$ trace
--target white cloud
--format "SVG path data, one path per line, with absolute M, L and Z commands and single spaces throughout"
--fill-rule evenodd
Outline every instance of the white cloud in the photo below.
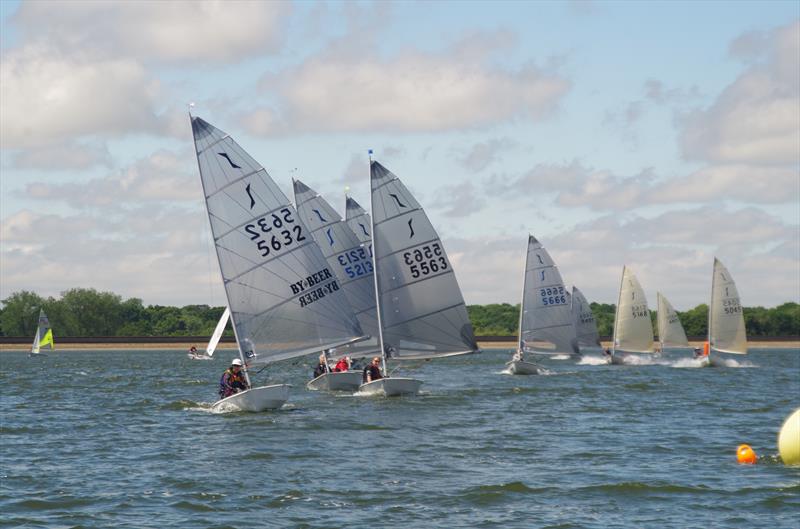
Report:
M 517 142 L 509 138 L 495 138 L 486 141 L 473 144 L 468 151 L 461 154 L 458 158 L 458 163 L 471 172 L 480 172 L 497 160 L 499 155 L 504 151 L 511 149 L 517 145 Z
M 71 170 L 83 170 L 98 166 L 110 166 L 112 162 L 110 153 L 105 143 L 95 142 L 81 143 L 70 141 L 59 144 L 49 145 L 38 148 L 23 149 L 13 157 L 11 167 L 18 169 L 41 169 L 50 171 Z
M 291 3 L 283 1 L 225 1 L 219 0 L 152 2 L 79 0 L 61 1 L 45 1 L 23 2 L 12 20 L 28 40 L 42 39 L 57 47 L 70 53 L 83 50 L 93 50 L 117 56 L 136 57 L 141 60 L 223 62 L 238 61 L 245 57 L 276 51 L 282 43 L 284 21 L 291 11 Z
M 447 217 L 454 217 L 456 218 L 469 216 L 482 210 L 486 204 L 486 201 L 483 194 L 473 186 L 471 182 L 467 181 L 462 183 L 442 187 L 436 191 L 431 207 L 436 208 L 443 209 L 443 215 Z
M 795 22 L 756 38 L 752 35 L 746 35 L 733 43 L 731 52 L 737 56 L 746 56 L 753 59 L 747 69 L 730 85 L 719 96 L 709 108 L 696 110 L 683 116 L 681 144 L 686 158 L 726 163 L 773 164 L 800 164 L 800 22 Z

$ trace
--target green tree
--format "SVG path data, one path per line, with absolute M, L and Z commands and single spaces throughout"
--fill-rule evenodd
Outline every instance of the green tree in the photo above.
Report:
M 0 325 L 4 336 L 33 336 L 36 330 L 40 309 L 44 308 L 46 313 L 50 312 L 45 305 L 45 300 L 40 296 L 32 292 L 23 290 L 12 294 L 7 298 L 2 300 L 3 308 L 0 317 Z M 48 318 L 52 319 L 50 314 Z

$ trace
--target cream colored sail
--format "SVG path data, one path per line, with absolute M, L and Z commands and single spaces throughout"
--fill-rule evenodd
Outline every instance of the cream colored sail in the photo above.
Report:
M 614 351 L 618 350 L 630 352 L 653 352 L 653 330 L 646 298 L 643 290 L 636 277 L 630 269 L 624 266 L 622 277 L 615 319 L 614 334 Z
M 680 321 L 677 313 L 665 296 L 657 291 L 657 324 L 659 340 L 662 346 L 669 346 L 688 347 L 689 345 L 685 331 Z
M 709 341 L 711 349 L 722 352 L 740 354 L 747 354 L 747 342 L 744 318 L 739 296 L 735 283 L 726 268 L 719 260 L 715 258 L 713 274 L 711 300 L 709 308 Z

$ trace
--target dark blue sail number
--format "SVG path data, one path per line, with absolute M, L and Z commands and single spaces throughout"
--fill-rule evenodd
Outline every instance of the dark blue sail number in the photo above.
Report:
M 303 235 L 301 226 L 296 224 L 289 209 L 284 207 L 277 213 L 273 213 L 258 219 L 253 223 L 245 225 L 245 229 L 251 240 L 256 241 L 256 246 L 262 257 L 266 257 L 273 251 L 277 251 L 301 241 L 305 241 L 307 237 Z

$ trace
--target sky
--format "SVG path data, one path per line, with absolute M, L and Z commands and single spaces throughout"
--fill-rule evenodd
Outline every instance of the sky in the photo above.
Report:
M 225 304 L 202 194 L 187 109 L 228 133 L 264 167 L 290 198 L 293 176 L 315 189 L 343 214 L 345 191 L 369 209 L 368 149 L 412 190 L 441 236 L 468 304 L 519 303 L 528 233 L 537 237 L 555 260 L 567 285 L 577 285 L 592 302 L 616 303 L 623 264 L 634 270 L 653 304 L 659 290 L 681 311 L 709 301 L 713 258 L 718 256 L 734 277 L 744 306 L 772 306 L 800 299 L 800 3 L 795 1 L 679 2 L 422 2 L 74 1 L 0 1 L 0 300 L 22 289 L 53 297 L 70 288 L 93 288 L 164 305 Z

